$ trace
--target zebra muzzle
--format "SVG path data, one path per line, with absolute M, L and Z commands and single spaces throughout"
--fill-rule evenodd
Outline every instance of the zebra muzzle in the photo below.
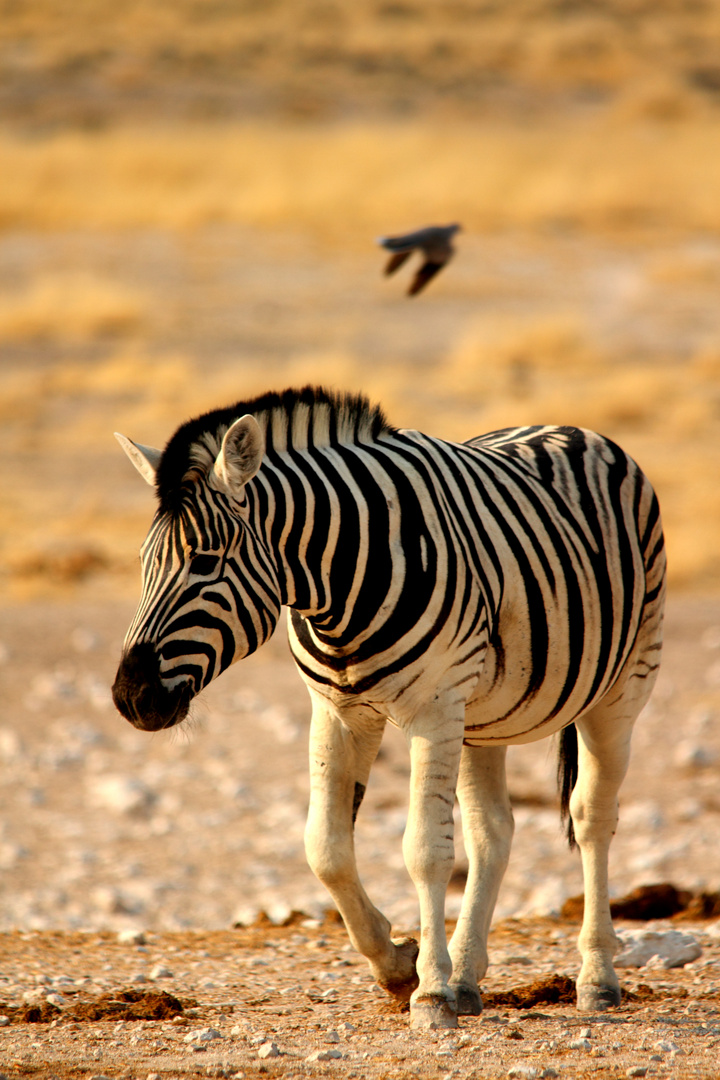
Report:
M 147 642 L 133 645 L 122 657 L 112 689 L 112 696 L 117 709 L 136 728 L 147 731 L 156 731 L 171 727 L 179 723 L 186 717 L 194 692 L 190 681 L 171 688 L 166 687 L 161 680 L 159 657 L 153 645 Z

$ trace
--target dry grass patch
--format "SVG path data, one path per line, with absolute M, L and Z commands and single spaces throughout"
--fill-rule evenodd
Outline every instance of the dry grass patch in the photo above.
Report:
M 139 294 L 116 283 L 81 273 L 43 276 L 30 282 L 27 287 L 14 293 L 6 293 L 0 301 L 0 339 L 13 342 L 59 340 L 83 341 L 96 338 L 123 336 L 140 330 L 145 318 L 145 303 Z
M 620 125 L 607 118 L 558 121 L 546 124 L 442 123 L 252 124 L 150 129 L 124 127 L 101 133 L 65 133 L 32 142 L 6 133 L 0 136 L 0 229 L 139 228 L 182 229 L 216 221 L 306 232 L 329 244 L 364 244 L 375 234 L 425 221 L 460 219 L 469 230 L 562 224 L 598 230 L 652 228 L 720 231 L 720 154 L 720 117 L 708 116 L 673 128 L 648 122 Z

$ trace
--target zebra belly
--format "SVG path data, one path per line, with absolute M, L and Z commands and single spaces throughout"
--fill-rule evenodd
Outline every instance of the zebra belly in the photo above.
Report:
M 533 679 L 533 662 L 525 639 L 516 643 L 515 647 L 495 648 L 489 645 L 480 675 L 466 706 L 466 744 L 476 746 L 532 742 L 549 736 L 571 723 L 601 699 L 615 680 L 617 672 L 609 665 L 599 678 L 600 659 L 593 649 L 588 650 L 577 670 L 570 668 L 567 661 L 567 635 L 563 633 L 554 638 L 551 633 L 547 666 L 541 679 Z

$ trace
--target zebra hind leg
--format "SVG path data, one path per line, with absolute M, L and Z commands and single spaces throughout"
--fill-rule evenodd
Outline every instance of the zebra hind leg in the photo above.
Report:
M 449 948 L 453 966 L 451 985 L 456 995 L 459 1015 L 479 1015 L 483 1009 L 478 984 L 484 976 L 488 965 L 487 941 L 493 912 L 509 856 L 513 832 L 513 817 L 507 789 L 505 769 L 506 747 L 475 747 L 463 746 L 457 792 L 462 814 L 463 832 L 469 867 L 461 912 Z
M 608 859 L 610 843 L 618 822 L 618 792 L 627 769 L 633 724 L 650 696 L 658 670 L 662 635 L 662 602 L 647 604 L 636 644 L 623 670 L 607 697 L 576 722 L 578 734 L 578 778 L 570 799 L 570 808 L 575 836 L 581 853 L 585 888 L 584 918 L 578 941 L 582 964 L 577 983 L 577 1007 L 583 1013 L 603 1010 L 620 1003 L 621 991 L 612 961 L 618 946 L 610 914 L 608 875 Z
M 618 822 L 618 792 L 627 768 L 634 715 L 617 716 L 612 707 L 614 702 L 606 706 L 600 705 L 578 721 L 578 779 L 570 799 L 570 807 L 575 835 L 582 859 L 585 898 L 583 922 L 578 942 L 582 963 L 576 987 L 578 1009 L 583 1012 L 596 1012 L 620 1004 L 621 994 L 619 982 L 613 966 L 613 957 L 618 948 L 610 913 L 608 871 L 609 847 Z

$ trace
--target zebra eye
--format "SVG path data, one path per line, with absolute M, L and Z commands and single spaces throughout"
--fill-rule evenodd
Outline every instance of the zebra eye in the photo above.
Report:
M 191 559 L 190 566 L 190 571 L 194 576 L 207 577 L 212 576 L 217 570 L 220 560 L 218 556 L 207 554 L 197 554 Z

